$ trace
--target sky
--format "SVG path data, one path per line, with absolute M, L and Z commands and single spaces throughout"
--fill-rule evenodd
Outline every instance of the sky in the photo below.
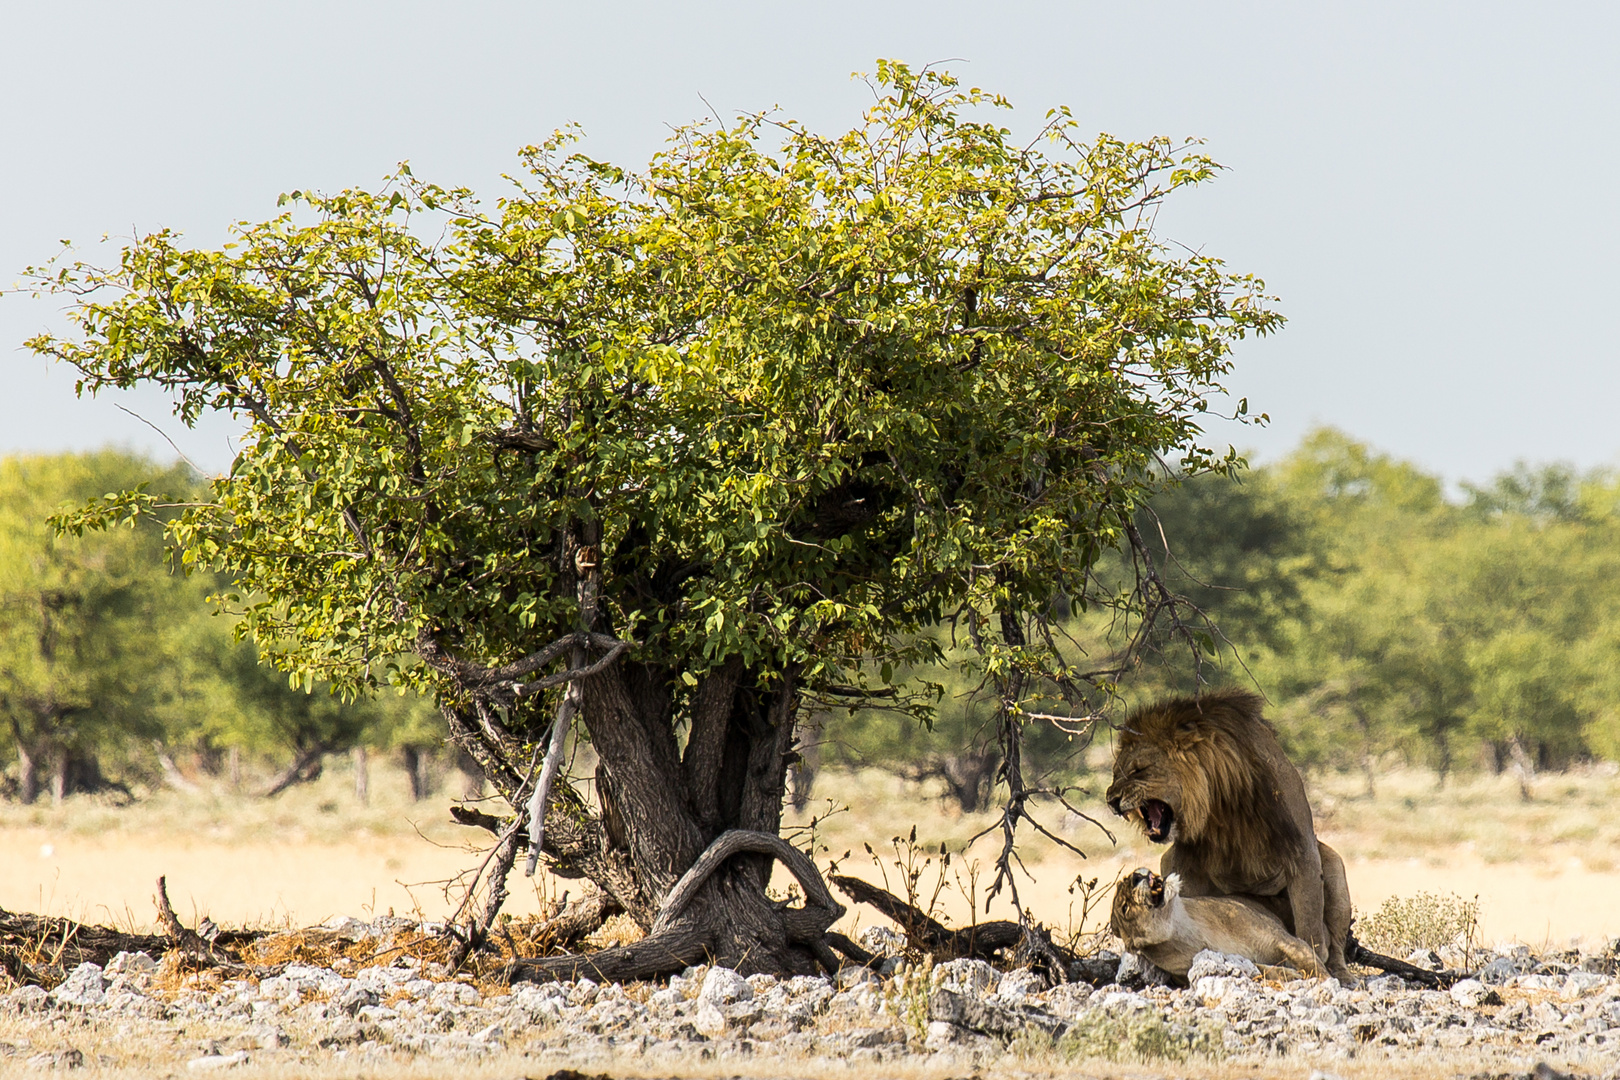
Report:
M 1344 3 L 844 2 L 524 2 L 116 3 L 26 4 L 11 0 L 0 48 L 0 286 L 73 239 L 92 260 L 111 261 L 118 238 L 170 226 L 198 245 L 222 244 L 232 221 L 272 217 L 281 191 L 376 185 L 404 159 L 419 177 L 496 193 L 518 150 L 571 120 L 585 125 L 591 155 L 640 167 L 677 123 L 775 106 L 814 128 L 838 132 L 856 124 L 869 91 L 849 77 L 883 57 L 948 66 L 966 82 L 1010 97 L 1014 131 L 1033 130 L 1049 107 L 1066 103 L 1084 128 L 1129 138 L 1198 136 L 1226 170 L 1215 183 L 1178 196 L 1158 218 L 1161 236 L 1263 277 L 1290 323 L 1278 336 L 1240 346 L 1229 388 L 1272 419 L 1266 429 L 1210 427 L 1265 462 L 1287 453 L 1311 427 L 1328 424 L 1451 480 L 1484 480 L 1520 460 L 1620 466 L 1620 354 L 1605 321 L 1619 297 L 1620 5 L 1609 3 Z M 0 455 L 124 445 L 168 460 L 179 450 L 207 472 L 228 467 L 235 422 L 216 417 L 187 432 L 155 391 L 76 399 L 73 376 L 21 348 L 27 336 L 64 326 L 61 300 L 0 295 Z

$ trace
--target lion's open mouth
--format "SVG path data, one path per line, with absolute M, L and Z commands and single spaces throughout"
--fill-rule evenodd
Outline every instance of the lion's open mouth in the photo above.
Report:
M 1155 877 L 1152 881 L 1149 888 L 1149 900 L 1152 907 L 1162 907 L 1165 901 L 1165 879 L 1161 877 Z
M 1174 813 L 1169 805 L 1159 800 L 1151 799 L 1144 802 L 1139 809 L 1145 826 L 1148 839 L 1156 843 L 1163 843 L 1168 840 L 1174 823 Z

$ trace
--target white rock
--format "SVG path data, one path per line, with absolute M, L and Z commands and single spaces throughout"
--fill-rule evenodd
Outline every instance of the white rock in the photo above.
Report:
M 106 981 L 101 967 L 93 963 L 82 963 L 76 967 L 66 980 L 52 991 L 50 997 L 60 1004 L 69 1006 L 90 1007 L 104 1004 L 106 1000 Z
M 933 980 L 935 984 L 953 992 L 975 995 L 992 995 L 998 987 L 1002 977 L 998 971 L 986 962 L 974 959 L 956 959 L 937 966 L 933 970 Z
M 472 1037 L 475 1042 L 488 1044 L 502 1042 L 506 1036 L 503 1026 L 498 1023 L 493 1023 L 476 1032 Z
M 703 1035 L 714 1038 L 724 1033 L 727 1027 L 727 1019 L 712 1001 L 701 1000 L 692 1021 L 693 1027 Z
M 1310 1017 L 1312 1024 L 1319 1029 L 1337 1027 L 1345 1022 L 1344 1014 L 1334 1006 L 1328 1005 L 1315 1010 Z
M 10 1008 L 20 1011 L 34 1011 L 46 1008 L 50 1000 L 50 994 L 38 985 L 26 985 L 18 988 L 10 993 L 5 999 Z
M 1093 994 L 1092 988 L 1084 983 L 1069 983 L 1058 986 L 1047 992 L 1045 998 L 1047 1010 L 1064 1019 L 1072 1019 L 1086 1004 Z
M 717 1005 L 752 1000 L 754 991 L 747 981 L 734 970 L 717 966 L 710 969 L 703 981 L 698 997 L 700 1001 Z
M 1451 998 L 1460 1006 L 1471 1009 L 1478 1007 L 1483 999 L 1492 992 L 1480 981 L 1476 979 L 1464 979 L 1454 984 L 1449 991 Z
M 157 966 L 156 960 L 144 951 L 133 952 L 121 951 L 110 960 L 103 973 L 110 978 L 117 975 L 129 975 L 151 973 Z
M 1210 975 L 1201 977 L 1191 984 L 1194 996 L 1203 1002 L 1206 1007 L 1214 1007 L 1234 1003 L 1257 995 L 1253 981 L 1247 977 L 1237 976 Z
M 889 927 L 871 926 L 859 932 L 859 943 L 870 952 L 886 957 L 894 957 L 903 953 L 907 944 L 905 935 Z
M 249 1054 L 245 1051 L 237 1051 L 230 1054 L 211 1054 L 192 1060 L 187 1063 L 188 1070 L 199 1071 L 211 1071 L 229 1068 L 247 1064 L 249 1060 Z
M 436 985 L 430 996 L 435 1000 L 444 1003 L 466 1006 L 478 1005 L 481 998 L 476 988 L 466 983 L 454 982 L 444 982 Z
M 1205 977 L 1218 976 L 1253 979 L 1259 977 L 1259 968 L 1251 961 L 1245 957 L 1207 949 L 1201 951 L 1194 956 L 1187 975 L 1189 985 Z
M 281 977 L 282 982 L 293 983 L 297 988 L 330 993 L 340 990 L 346 983 L 344 977 L 328 968 L 307 965 L 289 964 L 283 971 Z
M 1560 989 L 1560 996 L 1567 1000 L 1577 998 L 1604 987 L 1611 981 L 1601 974 L 1589 972 L 1577 971 L 1569 973 Z
M 658 990 L 650 995 L 647 1003 L 650 1008 L 657 1009 L 671 1009 L 680 1005 L 685 999 L 683 993 L 678 989 L 670 987 Z
M 1006 973 L 1001 979 L 997 987 L 996 996 L 1000 1001 L 1009 1004 L 1020 1004 L 1028 997 L 1042 992 L 1045 987 L 1045 980 L 1031 969 L 1025 968 Z
M 1148 998 L 1141 994 L 1125 991 L 1114 991 L 1096 994 L 1091 1000 L 1091 1005 L 1108 1012 L 1132 1012 L 1150 1008 L 1152 1004 Z

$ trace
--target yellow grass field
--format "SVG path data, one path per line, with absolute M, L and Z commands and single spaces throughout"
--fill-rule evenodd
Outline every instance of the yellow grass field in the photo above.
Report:
M 443 884 L 478 862 L 474 849 L 485 837 L 448 821 L 448 795 L 413 804 L 405 800 L 403 778 L 375 769 L 372 806 L 357 804 L 346 769 L 336 762 L 323 779 L 270 801 L 221 791 L 193 794 L 163 791 L 123 809 L 92 798 L 72 798 L 61 807 L 0 805 L 0 906 L 133 928 L 152 925 L 155 879 L 162 873 L 182 919 L 204 914 L 229 925 L 313 925 L 335 915 L 397 912 L 442 917 L 458 897 Z M 1433 775 L 1396 770 L 1382 776 L 1374 799 L 1359 793 L 1360 778 L 1318 777 L 1311 784 L 1321 835 L 1345 855 L 1357 911 L 1370 914 L 1386 897 L 1424 892 L 1479 896 L 1485 941 L 1519 940 L 1533 945 L 1620 935 L 1620 802 L 1620 777 L 1611 769 L 1540 777 L 1527 804 L 1507 777 L 1473 776 L 1437 790 Z M 954 814 L 932 791 L 880 772 L 823 774 L 810 813 L 789 820 L 803 827 L 817 814 L 818 861 L 904 891 L 892 838 L 917 825 L 917 847 L 935 852 L 942 841 L 955 853 L 994 816 Z M 1042 820 L 1091 856 L 1084 860 L 1033 834 L 1023 854 L 1031 876 L 1018 879 L 1019 897 L 1038 919 L 1062 931 L 1079 931 L 1082 904 L 1070 887 L 1077 877 L 1107 885 L 1121 869 L 1156 863 L 1158 851 L 1108 817 L 1098 797 L 1107 779 L 1099 773 L 1074 803 L 1116 832 L 1114 844 L 1093 825 L 1055 809 Z M 978 893 L 980 919 L 1013 916 L 1006 892 L 984 909 L 997 837 L 991 834 L 954 858 L 937 904 L 952 922 L 968 920 L 968 895 Z M 516 916 L 539 911 L 543 898 L 579 884 L 514 877 L 508 909 Z M 882 920 L 869 910 L 855 909 L 845 918 L 845 930 Z M 938 877 L 938 855 L 920 879 L 929 896 Z

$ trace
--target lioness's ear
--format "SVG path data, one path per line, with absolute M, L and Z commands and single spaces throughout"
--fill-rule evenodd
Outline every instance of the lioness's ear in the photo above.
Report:
M 1182 886 L 1182 879 L 1179 873 L 1172 873 L 1165 879 L 1165 895 L 1166 903 L 1179 897 Z

